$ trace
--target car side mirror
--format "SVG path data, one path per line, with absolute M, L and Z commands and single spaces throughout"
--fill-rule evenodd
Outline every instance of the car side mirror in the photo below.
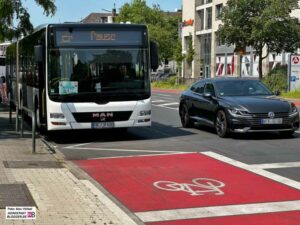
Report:
M 205 94 L 204 92 L 204 97 L 208 98 L 212 98 L 213 94 L 210 92 L 206 92 Z
M 278 96 L 280 95 L 280 90 L 275 90 L 274 93 L 277 97 Z
M 43 60 L 43 46 L 41 45 L 38 45 L 34 46 L 34 54 L 35 62 L 42 62 Z

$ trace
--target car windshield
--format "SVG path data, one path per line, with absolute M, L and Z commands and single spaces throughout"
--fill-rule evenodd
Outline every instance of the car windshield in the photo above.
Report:
M 114 95 L 122 93 L 138 94 L 143 93 L 148 89 L 149 84 L 148 80 L 147 55 L 147 50 L 139 48 L 125 49 L 84 49 L 56 48 L 49 51 L 49 92 L 50 96 L 58 96 L 61 98 L 65 96 L 78 95 Z
M 272 95 L 272 93 L 264 84 L 257 80 L 226 80 L 222 81 L 218 81 L 216 82 L 216 86 L 217 92 L 219 96 L 253 96 L 268 95 Z

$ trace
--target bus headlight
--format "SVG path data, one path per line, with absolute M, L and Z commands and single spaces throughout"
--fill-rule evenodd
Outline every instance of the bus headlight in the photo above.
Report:
M 140 111 L 139 116 L 144 116 L 151 115 L 151 110 L 142 110 L 144 111 Z
M 55 119 L 64 119 L 65 117 L 63 113 L 50 113 L 50 118 Z

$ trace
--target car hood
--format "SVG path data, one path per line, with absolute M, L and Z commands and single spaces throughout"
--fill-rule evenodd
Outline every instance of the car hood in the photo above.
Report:
M 244 96 L 238 97 L 240 96 L 236 96 L 232 97 L 222 97 L 223 100 L 231 107 L 237 108 L 240 109 L 246 109 L 251 113 L 278 112 L 289 112 L 291 107 L 289 102 L 285 100 L 279 98 L 275 96 Z

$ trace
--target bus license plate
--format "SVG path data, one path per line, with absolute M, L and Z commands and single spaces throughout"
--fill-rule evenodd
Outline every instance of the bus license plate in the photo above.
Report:
M 115 123 L 113 122 L 94 122 L 96 123 L 92 123 L 92 129 L 102 129 L 109 128 L 113 128 L 115 127 Z
M 282 124 L 283 123 L 283 119 L 281 118 L 277 118 L 273 119 L 263 119 L 261 120 L 261 124 L 267 125 L 272 124 Z

